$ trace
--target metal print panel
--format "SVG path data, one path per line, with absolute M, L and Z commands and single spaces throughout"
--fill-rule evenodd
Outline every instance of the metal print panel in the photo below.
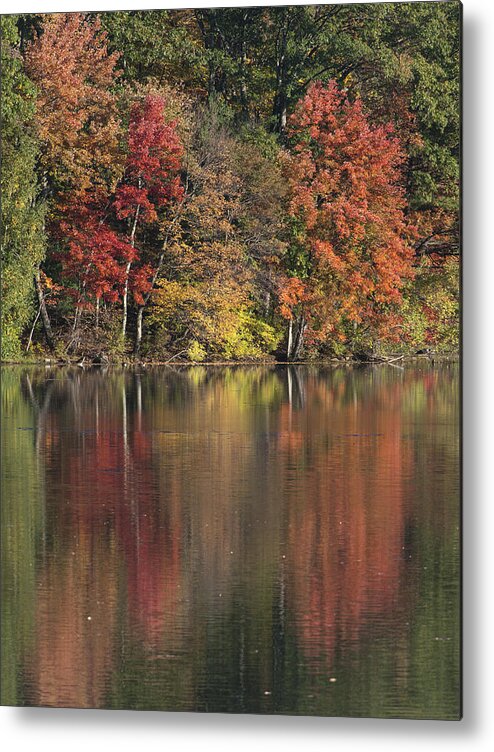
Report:
M 460 242 L 460 4 L 455 1 L 8 15 L 2 19 L 2 662 L 1 701 L 5 705 L 456 720 L 461 717 L 460 646 L 459 266 Z

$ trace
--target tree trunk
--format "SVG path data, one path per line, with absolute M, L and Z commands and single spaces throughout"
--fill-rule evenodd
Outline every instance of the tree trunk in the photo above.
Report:
M 244 121 L 248 120 L 248 102 L 246 76 L 247 55 L 246 51 L 245 34 L 245 30 L 248 17 L 248 13 L 244 12 L 242 16 L 241 23 L 240 59 L 239 72 L 240 92 L 241 114 Z
M 53 351 L 55 342 L 50 320 L 45 301 L 44 293 L 41 281 L 41 274 L 39 266 L 35 274 L 34 280 L 40 308 L 41 316 L 43 323 L 45 335 L 49 349 Z
M 126 271 L 123 300 L 123 313 L 122 328 L 123 338 L 125 339 L 128 315 L 128 290 L 129 276 L 132 263 L 129 261 L 126 267 Z M 138 204 L 136 210 L 133 222 L 130 238 L 130 243 L 133 249 L 135 246 L 135 238 L 140 209 L 140 204 Z M 142 186 L 141 177 L 138 178 L 138 186 L 140 190 Z
M 274 126 L 274 131 L 283 134 L 286 126 L 287 114 L 287 83 L 288 63 L 287 58 L 288 36 L 288 21 L 286 16 L 285 16 L 279 38 L 279 45 L 277 45 L 276 80 L 276 86 L 273 106 Z
M 131 262 L 128 262 L 126 268 L 126 272 L 124 288 L 123 299 L 123 307 L 122 330 L 122 334 L 125 339 L 127 325 L 128 313 L 128 285 L 129 275 L 131 267 Z
M 144 297 L 143 304 L 138 309 L 138 313 L 136 335 L 134 346 L 134 353 L 136 356 L 139 352 L 142 339 L 143 327 L 143 312 L 149 301 L 153 290 L 159 277 L 167 249 L 170 235 L 173 228 L 179 220 L 184 203 L 183 199 L 177 210 L 174 217 L 170 222 L 167 230 L 160 255 L 152 278 L 150 287 Z M 186 182 L 185 195 L 187 191 L 188 182 Z
M 304 342 L 304 337 L 307 326 L 307 324 L 303 315 L 301 315 L 298 325 L 297 335 L 295 341 L 293 349 L 293 360 L 299 360 L 303 352 Z
M 291 360 L 293 347 L 293 320 L 291 319 L 290 318 L 288 331 L 287 354 L 287 361 Z
M 284 91 L 280 91 L 280 92 L 277 96 L 274 109 L 275 121 L 275 133 L 283 134 L 286 127 L 287 119 L 287 106 L 286 97 Z
M 217 25 L 216 22 L 216 9 L 195 9 L 195 17 L 203 38 L 203 41 L 206 51 L 212 51 L 219 48 L 216 38 Z M 208 100 L 210 100 L 217 90 L 216 70 L 216 66 L 212 56 L 208 56 Z
M 143 324 L 143 318 L 144 306 L 139 306 L 137 314 L 136 336 L 134 350 L 134 355 L 138 357 L 142 340 Z
M 72 333 L 74 334 L 78 331 L 79 322 L 81 314 L 81 309 L 79 305 L 77 305 L 75 310 L 73 327 L 72 328 Z
M 38 307 L 38 311 L 32 325 L 28 341 L 26 348 L 26 353 L 28 353 L 30 348 L 36 324 L 41 314 L 41 307 Z
M 266 292 L 265 299 L 264 310 L 266 318 L 268 315 L 270 310 L 271 300 L 271 294 L 269 290 Z

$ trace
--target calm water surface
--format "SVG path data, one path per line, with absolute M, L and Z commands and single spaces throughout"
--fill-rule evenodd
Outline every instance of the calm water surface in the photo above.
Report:
M 425 362 L 416 367 L 335 368 L 285 367 L 154 369 L 143 373 L 71 369 L 2 369 L 2 698 L 3 704 L 455 719 L 459 713 L 459 458 L 458 365 L 433 367 Z

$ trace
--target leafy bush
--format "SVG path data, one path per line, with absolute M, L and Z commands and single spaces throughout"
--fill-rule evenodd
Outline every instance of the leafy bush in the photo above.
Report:
M 200 362 L 204 361 L 207 355 L 207 351 L 205 349 L 198 341 L 194 339 L 191 343 L 187 350 L 187 356 L 190 361 L 195 362 Z

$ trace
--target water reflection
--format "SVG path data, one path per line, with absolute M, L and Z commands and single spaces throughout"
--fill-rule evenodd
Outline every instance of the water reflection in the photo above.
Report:
M 43 369 L 4 369 L 2 383 L 3 656 L 2 694 L 4 703 L 33 705 L 451 718 L 459 715 L 459 584 L 458 375 L 455 363 L 434 368 L 424 365 L 407 369 L 254 368 L 155 370 L 142 373 Z

